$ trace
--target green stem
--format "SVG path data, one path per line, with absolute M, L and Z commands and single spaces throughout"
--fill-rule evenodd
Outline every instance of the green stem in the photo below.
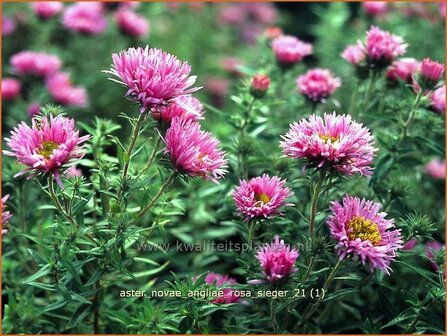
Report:
M 421 89 L 417 94 L 415 99 L 413 103 L 408 117 L 407 120 L 402 122 L 402 130 L 400 138 L 400 142 L 407 137 L 408 133 L 408 130 L 412 123 L 415 115 L 416 110 L 420 103 L 421 97 L 422 99 L 423 93 Z
M 49 193 L 56 207 L 62 216 L 68 221 L 77 227 L 77 224 L 73 217 L 70 216 L 65 210 L 61 204 L 55 192 L 54 185 L 54 178 L 55 177 L 50 174 L 48 178 Z
M 140 218 L 154 205 L 164 192 L 174 181 L 178 175 L 177 173 L 172 173 L 165 182 L 151 201 L 144 209 L 139 212 L 138 217 L 139 218 Z
M 240 143 L 244 141 L 241 140 L 245 140 L 246 136 L 246 129 L 249 123 L 250 113 L 251 112 L 256 99 L 257 98 L 253 97 L 252 98 L 247 108 L 244 113 L 244 117 L 239 132 L 240 130 Z M 240 152 L 241 168 L 240 166 L 241 174 L 242 178 L 247 179 L 248 177 L 248 169 L 247 158 L 244 147 L 242 152 Z
M 250 244 L 252 244 L 251 243 L 255 237 L 255 232 L 258 224 L 258 220 L 253 220 L 249 227 L 248 234 L 247 243 Z
M 145 166 L 138 176 L 139 177 L 143 175 L 151 166 L 154 161 L 156 156 L 157 156 L 158 152 L 161 142 L 161 136 L 157 136 L 153 149 L 151 153 Z
M 123 171 L 123 180 L 125 180 L 127 176 L 131 160 L 131 156 L 134 149 L 144 120 L 146 115 L 146 113 L 140 113 L 139 117 L 135 126 L 133 132 L 131 139 L 131 141 L 127 150 L 127 155 L 126 160 Z
M 276 313 L 274 307 L 274 301 L 273 297 L 271 297 L 269 302 L 270 308 L 270 318 L 273 330 L 276 335 L 278 327 L 277 323 L 276 318 Z
M 316 256 L 314 255 L 312 256 L 311 256 L 309 264 L 305 275 L 302 282 L 308 281 L 306 280 L 308 279 L 313 268 Z
M 322 174 L 320 174 L 320 176 L 317 182 L 317 183 L 312 186 L 312 187 L 311 210 L 309 222 L 309 234 L 312 239 L 314 237 L 315 229 L 315 220 L 317 209 L 318 200 L 322 185 L 324 179 L 323 178 Z
M 358 92 L 359 83 L 357 82 L 355 87 L 352 92 L 353 92 L 351 96 L 350 104 L 348 112 L 349 115 L 352 115 L 357 104 L 357 100 Z

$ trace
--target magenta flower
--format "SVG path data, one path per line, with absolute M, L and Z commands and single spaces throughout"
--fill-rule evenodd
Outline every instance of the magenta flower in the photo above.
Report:
M 12 214 L 8 211 L 6 211 L 7 205 L 6 207 L 6 203 L 10 196 L 11 195 L 7 194 L 0 200 L 0 207 L 2 226 L 2 235 L 7 233 L 8 232 L 7 227 L 12 216 Z
M 430 105 L 431 109 L 438 113 L 445 114 L 446 108 L 446 97 L 445 84 L 440 87 L 434 90 L 433 92 L 430 96 Z
M 219 24 L 224 25 L 235 25 L 242 24 L 246 19 L 247 14 L 245 10 L 241 4 L 233 3 L 235 4 L 229 4 L 219 9 L 218 20 Z
M 60 13 L 63 9 L 63 4 L 62 2 L 54 1 L 36 1 L 31 4 L 32 9 L 37 16 L 44 20 L 47 20 Z
M 25 122 L 21 123 L 11 131 L 11 138 L 5 138 L 7 144 L 11 151 L 2 151 L 6 155 L 16 157 L 18 162 L 29 167 L 16 175 L 21 175 L 29 171 L 36 173 L 52 173 L 57 181 L 60 185 L 59 172 L 64 166 L 74 159 L 81 159 L 85 154 L 83 149 L 80 145 L 89 139 L 89 135 L 79 137 L 79 131 L 75 129 L 75 120 L 60 116 L 38 119 L 32 119 L 32 127 L 28 126 Z
M 402 37 L 391 34 L 388 32 L 380 30 L 378 27 L 372 26 L 366 34 L 367 36 L 366 43 L 363 47 L 367 59 L 367 63 L 372 67 L 382 68 L 391 64 L 397 57 L 402 55 L 405 53 L 407 46 L 403 41 Z
M 184 95 L 173 99 L 172 103 L 167 106 L 161 108 L 161 109 L 152 111 L 152 115 L 155 120 L 162 120 L 169 125 L 174 117 L 180 117 L 184 119 L 197 121 L 204 118 L 203 116 L 205 112 L 203 107 L 200 101 L 196 98 L 191 95 Z
M 426 163 L 425 169 L 426 173 L 435 179 L 445 179 L 446 173 L 446 165 L 445 160 L 433 159 L 427 164 Z
M 253 76 L 251 80 L 250 93 L 256 98 L 262 98 L 267 92 L 269 88 L 270 84 L 270 78 L 266 75 L 260 74 L 256 74 L 258 75 Z
M 4 15 L 2 15 L 2 36 L 6 36 L 10 35 L 15 31 L 16 27 L 16 23 L 15 23 L 14 19 Z
M 425 249 L 425 253 L 427 257 L 430 261 L 430 265 L 433 269 L 434 271 L 438 271 L 438 266 L 435 259 L 435 254 L 442 249 L 445 248 L 443 244 L 437 241 L 427 241 Z M 444 272 L 444 278 L 445 276 L 445 270 Z
M 295 37 L 287 35 L 282 35 L 272 40 L 272 48 L 275 56 L 279 63 L 285 66 L 289 66 L 299 62 L 306 56 L 310 55 L 313 50 L 313 46 L 300 40 Z
M 1 90 L 2 98 L 6 101 L 10 101 L 15 100 L 20 93 L 21 89 L 21 84 L 17 79 L 11 78 L 3 78 L 1 81 Z
M 339 257 L 341 260 L 348 256 L 358 257 L 363 264 L 368 263 L 371 271 L 376 267 L 388 275 L 391 270 L 390 263 L 395 260 L 397 250 L 401 248 L 403 243 L 400 230 L 395 228 L 393 219 L 385 219 L 387 214 L 384 212 L 379 212 L 381 205 L 375 202 L 346 195 L 342 203 L 336 202 L 332 202 L 331 210 L 332 212 L 327 221 L 331 233 L 331 237 L 337 241 L 336 247 Z
M 83 176 L 82 171 L 81 169 L 77 168 L 77 166 L 75 165 L 71 165 L 73 166 L 68 167 L 66 171 L 65 172 L 65 176 L 68 178 L 74 178 L 81 177 Z
M 61 60 L 57 56 L 41 52 L 23 51 L 16 54 L 11 57 L 10 62 L 12 68 L 14 72 L 19 75 L 33 75 L 37 76 L 46 77 L 58 71 L 62 64 Z
M 386 2 L 382 1 L 366 1 L 362 3 L 363 9 L 366 13 L 372 16 L 379 16 L 387 13 L 388 9 L 387 7 L 388 5 Z
M 420 76 L 421 74 L 421 79 L 425 82 L 429 82 L 433 83 L 433 86 L 443 78 L 444 69 L 444 65 L 435 61 L 433 61 L 428 58 L 427 58 L 422 61 L 421 71 Z
M 204 282 L 210 285 L 214 285 L 223 291 L 223 295 L 215 298 L 212 302 L 218 304 L 223 304 L 236 303 L 239 301 L 239 297 L 234 294 L 231 285 L 238 283 L 235 279 L 228 276 L 210 272 L 205 278 Z
M 290 197 L 294 194 L 290 189 L 284 186 L 286 181 L 275 176 L 271 177 L 264 173 L 261 177 L 255 177 L 248 181 L 244 180 L 240 180 L 240 184 L 233 193 L 233 198 L 239 213 L 244 216 L 246 221 L 252 218 L 265 218 L 272 217 L 276 215 L 281 215 L 280 209 L 285 206 L 291 206 L 292 204 L 285 202 L 286 198 Z
M 115 17 L 118 25 L 122 32 L 130 36 L 141 37 L 146 37 L 149 32 L 149 22 L 147 19 L 131 10 L 118 10 Z
M 364 60 L 366 55 L 365 54 L 363 50 L 363 47 L 361 43 L 357 43 L 359 44 L 351 45 L 347 46 L 345 50 L 342 52 L 341 56 L 347 61 L 353 65 L 358 65 Z
M 262 24 L 267 25 L 272 24 L 276 22 L 278 17 L 278 13 L 273 3 L 263 2 L 246 2 L 241 4 L 247 12 L 250 17 L 255 21 Z
M 415 238 L 412 239 L 408 241 L 403 245 L 402 250 L 412 250 L 417 246 L 418 240 Z
M 85 88 L 78 86 L 73 86 L 70 81 L 70 74 L 61 72 L 53 75 L 49 77 L 46 81 L 46 86 L 48 90 L 54 101 L 60 104 L 65 106 L 82 107 L 86 107 L 88 102 L 87 93 Z
M 36 102 L 32 102 L 34 103 L 29 104 L 27 108 L 27 113 L 30 118 L 32 118 L 40 112 L 41 108 L 40 104 Z
M 415 75 L 420 71 L 421 67 L 421 63 L 413 58 L 403 58 L 398 60 L 394 61 L 387 71 L 387 79 L 392 82 L 402 81 L 407 83 L 411 83 Z
M 166 152 L 169 156 L 175 170 L 180 174 L 185 174 L 191 176 L 196 176 L 216 182 L 226 174 L 227 163 L 224 152 L 218 148 L 219 142 L 210 133 L 202 131 L 199 124 L 192 120 L 186 120 L 182 118 L 176 117 L 171 121 L 171 126 L 167 131 L 164 140 L 166 144 Z
M 326 167 L 347 175 L 358 173 L 362 175 L 371 175 L 372 171 L 371 166 L 376 148 L 374 148 L 374 139 L 369 130 L 361 124 L 352 120 L 350 115 L 336 115 L 335 112 L 332 114 L 324 114 L 323 118 L 316 115 L 312 115 L 307 119 L 303 119 L 298 123 L 293 123 L 290 128 L 289 132 L 282 136 L 283 140 L 281 146 L 285 155 L 289 157 L 306 159 L 310 165 L 320 168 Z
M 63 26 L 76 33 L 95 35 L 102 33 L 107 28 L 107 21 L 103 11 L 103 5 L 99 2 L 78 2 L 66 8 L 63 14 L 62 21 Z
M 314 102 L 323 102 L 327 98 L 334 93 L 337 88 L 341 86 L 341 81 L 338 77 L 334 77 L 330 71 L 326 69 L 312 69 L 305 74 L 298 77 L 296 81 L 297 86 L 299 92 L 310 100 Z
M 174 56 L 159 49 L 149 48 L 147 45 L 145 49 L 139 48 L 131 48 L 119 54 L 113 54 L 113 64 L 110 73 L 119 79 L 117 82 L 128 87 L 126 95 L 139 102 L 142 106 L 142 113 L 148 109 L 157 108 L 167 105 L 175 98 L 179 96 L 191 93 L 199 89 L 189 87 L 195 83 L 196 76 L 190 76 L 191 67 L 185 62 L 182 62 Z
M 298 250 L 293 249 L 287 244 L 285 244 L 284 240 L 280 240 L 279 236 L 275 236 L 274 241 L 270 244 L 265 244 L 263 248 L 257 253 L 256 258 L 259 260 L 263 275 L 268 282 L 273 283 L 282 283 L 286 281 L 289 276 L 297 270 L 295 266 L 296 259 L 298 258 L 299 254 Z M 251 281 L 251 283 L 259 283 L 260 281 Z

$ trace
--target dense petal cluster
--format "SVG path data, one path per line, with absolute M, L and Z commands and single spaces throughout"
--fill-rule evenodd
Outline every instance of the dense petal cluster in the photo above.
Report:
M 265 244 L 261 250 L 257 253 L 256 258 L 259 260 L 263 275 L 268 282 L 273 283 L 285 282 L 291 273 L 296 272 L 295 263 L 299 255 L 298 251 L 292 248 L 277 236 L 275 236 L 274 241 L 270 244 Z
M 286 203 L 286 199 L 292 196 L 293 192 L 288 188 L 284 186 L 285 181 L 275 176 L 271 177 L 265 173 L 263 176 L 253 178 L 249 181 L 243 180 L 240 181 L 240 185 L 236 188 L 233 194 L 233 198 L 239 213 L 244 216 L 246 220 L 253 218 L 265 218 L 274 216 L 279 214 L 282 207 L 291 205 L 290 203 Z
M 4 151 L 5 155 L 16 157 L 18 162 L 29 167 L 29 168 L 22 172 L 31 171 L 47 173 L 52 172 L 58 179 L 59 173 L 59 169 L 73 159 L 78 159 L 83 157 L 84 151 L 80 145 L 84 142 L 88 140 L 91 136 L 79 136 L 79 132 L 75 127 L 75 120 L 60 116 L 50 116 L 38 120 L 33 118 L 31 127 L 24 122 L 21 123 L 11 131 L 11 137 L 5 139 L 10 151 Z
M 239 296 L 233 294 L 233 291 L 231 287 L 232 284 L 237 284 L 237 281 L 235 279 L 228 276 L 210 272 L 205 278 L 205 283 L 210 285 L 214 285 L 222 290 L 223 295 L 218 297 L 213 300 L 213 303 L 219 304 L 230 303 L 237 303 L 239 300 Z
M 372 171 L 371 166 L 376 149 L 374 147 L 374 140 L 369 130 L 361 124 L 352 120 L 351 115 L 336 115 L 335 112 L 332 114 L 326 114 L 322 117 L 316 115 L 312 115 L 307 119 L 303 119 L 299 122 L 291 125 L 289 132 L 282 136 L 283 140 L 281 146 L 285 155 L 289 157 L 300 158 L 305 158 L 313 166 L 322 167 L 324 166 L 335 170 L 343 174 L 350 175 L 357 173 L 364 175 L 371 175 Z
M 173 99 L 179 96 L 191 93 L 198 89 L 190 88 L 195 82 L 197 76 L 190 76 L 191 68 L 186 62 L 182 62 L 174 56 L 159 49 L 149 48 L 147 45 L 145 49 L 139 48 L 131 48 L 118 54 L 113 54 L 113 64 L 110 73 L 118 78 L 120 83 L 128 87 L 126 95 L 139 102 L 142 106 L 142 112 L 152 108 L 159 107 L 166 105 Z
M 163 121 L 169 124 L 174 117 L 180 117 L 187 120 L 199 121 L 197 120 L 202 119 L 205 112 L 203 106 L 199 100 L 191 95 L 187 95 L 183 95 L 176 98 L 167 106 L 161 108 L 161 109 L 152 111 L 152 115 L 154 119 Z
M 32 9 L 36 15 L 45 20 L 49 19 L 61 12 L 63 8 L 63 4 L 62 2 L 54 1 L 36 1 L 31 4 Z
M 49 77 L 46 81 L 46 86 L 48 90 L 54 101 L 64 106 L 83 107 L 87 106 L 87 93 L 85 88 L 78 86 L 73 86 L 70 81 L 70 77 L 68 73 L 59 72 Z
M 288 65 L 292 65 L 296 63 L 301 61 L 304 57 L 309 55 L 313 52 L 313 47 L 311 44 L 304 42 L 293 36 L 285 35 L 281 35 L 272 40 L 272 47 L 274 54 L 276 58 L 281 64 Z
M 186 120 L 182 118 L 176 117 L 171 122 L 171 126 L 167 131 L 164 140 L 166 144 L 166 153 L 168 154 L 174 168 L 179 174 L 185 174 L 191 176 L 195 176 L 216 181 L 221 178 L 226 173 L 227 161 L 223 152 L 218 148 L 219 142 L 210 133 L 202 131 L 199 124 L 192 120 Z
M 150 26 L 149 27 L 149 22 L 147 19 L 131 10 L 119 10 L 116 14 L 116 21 L 118 25 L 122 32 L 131 36 L 144 37 L 148 35 Z
M 375 268 L 379 269 L 387 274 L 391 271 L 390 264 L 396 258 L 398 249 L 402 248 L 402 239 L 400 230 L 395 228 L 393 220 L 384 218 L 388 215 L 384 212 L 379 212 L 381 205 L 372 201 L 346 195 L 342 203 L 336 202 L 332 202 L 331 209 L 331 214 L 328 218 L 327 223 L 330 230 L 331 237 L 337 241 L 336 248 L 338 252 L 340 259 L 350 256 L 358 257 L 363 264 L 368 263 L 371 270 Z
M 436 159 L 432 159 L 425 167 L 425 170 L 427 174 L 436 179 L 445 179 L 446 173 L 446 165 L 445 160 Z
M 442 79 L 443 77 L 444 69 L 444 65 L 428 58 L 427 58 L 422 61 L 421 70 L 421 75 L 422 79 L 426 81 L 430 81 L 436 83 Z
M 430 107 L 436 112 L 443 114 L 445 114 L 446 108 L 446 96 L 445 85 L 442 85 L 442 86 L 434 90 L 432 94 L 430 96 Z
M 341 86 L 341 81 L 338 77 L 334 77 L 330 71 L 326 69 L 312 69 L 305 74 L 298 77 L 296 81 L 297 86 L 299 92 L 310 100 L 316 102 L 321 102 L 323 101 L 335 92 L 336 89 Z
M 354 65 L 357 65 L 365 59 L 365 54 L 362 47 L 361 43 L 357 43 L 359 44 L 351 45 L 347 46 L 341 55 L 345 60 Z
M 392 82 L 402 81 L 407 83 L 411 83 L 415 75 L 420 71 L 421 67 L 421 63 L 413 58 L 403 58 L 398 60 L 394 61 L 387 71 L 387 79 Z
M 13 78 L 3 78 L 1 81 L 1 90 L 2 98 L 7 101 L 10 101 L 15 99 L 20 93 L 21 88 L 21 84 L 17 79 Z
M 11 211 L 6 211 L 6 202 L 9 198 L 9 196 L 11 195 L 7 194 L 0 200 L 0 207 L 2 226 L 2 234 L 6 234 L 8 230 L 7 231 L 7 226 L 12 216 L 13 215 L 9 212 Z
M 32 75 L 46 77 L 58 71 L 62 64 L 61 60 L 57 56 L 41 52 L 23 51 L 16 54 L 11 57 L 10 62 L 12 68 L 15 73 L 21 75 Z
M 64 27 L 74 32 L 83 34 L 94 35 L 102 33 L 107 28 L 107 21 L 103 11 L 103 5 L 99 2 L 78 2 L 66 8 L 63 14 L 62 23 Z

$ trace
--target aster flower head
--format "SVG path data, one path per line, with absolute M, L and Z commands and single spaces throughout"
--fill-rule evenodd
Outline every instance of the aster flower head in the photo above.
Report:
M 256 74 L 251 80 L 250 92 L 253 97 L 258 98 L 262 98 L 267 92 L 269 88 L 270 84 L 270 78 L 266 75 L 260 74 Z
M 381 204 L 347 195 L 343 199 L 342 203 L 336 202 L 332 202 L 331 211 L 332 212 L 327 221 L 330 231 L 331 237 L 337 241 L 336 247 L 340 260 L 350 256 L 358 258 L 364 264 L 368 263 L 371 270 L 377 268 L 387 274 L 391 271 L 390 264 L 397 256 L 397 250 L 401 248 L 403 243 L 400 230 L 395 228 L 394 224 L 394 220 L 384 218 L 388 215 L 384 212 L 380 212 Z
M 256 257 L 260 263 L 263 275 L 268 282 L 277 284 L 278 283 L 284 283 L 292 273 L 296 272 L 295 263 L 299 255 L 298 251 L 292 248 L 276 235 L 272 244 L 265 244 L 261 250 L 257 253 Z
M 387 77 L 388 81 L 393 82 L 404 81 L 402 82 L 411 83 L 414 76 L 420 71 L 421 67 L 421 63 L 413 58 L 403 58 L 398 60 L 394 61 L 387 71 Z
M 430 106 L 432 110 L 436 112 L 441 114 L 445 114 L 446 108 L 446 97 L 445 84 L 440 87 L 434 90 L 432 94 L 430 96 Z
M 101 33 L 107 28 L 107 21 L 104 14 L 103 5 L 99 2 L 78 2 L 66 8 L 63 14 L 62 21 L 63 26 L 76 33 L 91 35 L 96 35 Z
M 85 153 L 81 145 L 91 137 L 88 135 L 80 137 L 79 132 L 75 127 L 75 121 L 61 115 L 55 116 L 49 115 L 38 119 L 33 117 L 31 127 L 24 122 L 21 123 L 12 130 L 10 138 L 5 138 L 9 151 L 3 151 L 4 154 L 15 157 L 18 162 L 29 167 L 17 175 L 31 171 L 34 173 L 52 173 L 55 177 L 57 182 L 60 184 L 59 176 L 63 166 L 69 163 L 73 160 L 82 158 Z
M 198 88 L 190 88 L 195 82 L 197 76 L 190 76 L 191 68 L 187 63 L 179 60 L 174 56 L 159 49 L 150 48 L 147 45 L 145 49 L 139 48 L 131 48 L 118 54 L 113 54 L 113 65 L 109 73 L 118 78 L 117 82 L 124 85 L 128 88 L 126 95 L 130 97 L 141 104 L 142 113 L 148 109 L 157 108 L 167 105 L 175 98 L 179 96 L 191 93 L 198 90 Z
M 54 1 L 36 1 L 31 4 L 31 7 L 35 14 L 39 17 L 44 20 L 47 20 L 53 17 L 61 12 L 63 8 L 63 4 L 62 2 Z
M 418 83 L 424 91 L 427 90 L 432 90 L 436 88 L 439 82 L 443 77 L 444 69 L 444 65 L 428 58 L 425 58 L 422 62 L 420 74 L 419 78 Z
M 62 64 L 61 60 L 57 56 L 41 52 L 23 51 L 16 54 L 11 57 L 10 62 L 12 68 L 14 72 L 19 75 L 33 75 L 37 76 L 46 77 L 51 75 L 59 70 Z
M 283 150 L 284 155 L 289 157 L 306 159 L 311 167 L 326 168 L 339 173 L 347 175 L 352 175 L 356 173 L 363 175 L 372 175 L 372 170 L 371 166 L 376 148 L 374 148 L 374 139 L 369 130 L 361 124 L 352 120 L 351 115 L 338 115 L 334 112 L 333 114 L 326 114 L 322 117 L 316 115 L 312 115 L 307 119 L 303 118 L 300 122 L 292 124 L 288 133 L 282 136 L 283 140 L 280 144 Z
M 334 93 L 337 88 L 341 86 L 341 81 L 338 77 L 334 77 L 330 71 L 326 69 L 312 69 L 305 74 L 298 77 L 296 81 L 297 86 L 300 93 L 310 100 L 314 102 L 323 102 L 327 98 Z
M 388 5 L 386 2 L 382 1 L 366 1 L 362 3 L 363 10 L 368 14 L 372 16 L 379 16 L 387 13 L 388 9 Z
M 6 211 L 7 205 L 6 207 L 6 203 L 10 196 L 11 195 L 7 194 L 0 200 L 0 207 L 2 226 L 2 234 L 6 234 L 8 230 L 7 231 L 7 226 L 12 216 L 10 212 L 11 211 Z
M 205 112 L 203 106 L 199 100 L 191 95 L 187 94 L 189 95 L 184 95 L 174 98 L 172 102 L 168 105 L 157 110 L 152 110 L 152 117 L 156 120 L 160 120 L 166 123 L 166 124 L 170 124 L 174 117 L 180 117 L 187 120 L 192 120 L 197 121 L 204 118 L 203 116 Z
M 281 35 L 272 40 L 272 48 L 275 56 L 277 60 L 281 66 L 288 67 L 295 64 L 299 62 L 306 56 L 310 55 L 313 51 L 313 47 L 311 44 L 304 42 L 293 36 L 285 35 Z
M 27 113 L 30 118 L 32 118 L 40 112 L 41 108 L 40 104 L 37 102 L 33 102 L 29 104 L 27 108 Z
M 269 218 L 277 215 L 281 215 L 281 208 L 285 206 L 290 206 L 293 204 L 286 203 L 286 199 L 293 195 L 291 189 L 284 186 L 286 181 L 275 176 L 271 177 L 264 173 L 262 176 L 253 178 L 249 181 L 241 180 L 239 185 L 233 193 L 233 198 L 239 213 L 247 220 L 254 218 Z
M 17 98 L 17 97 L 20 93 L 21 88 L 21 84 L 17 79 L 11 78 L 3 78 L 1 81 L 1 90 L 2 98 L 6 101 L 11 101 Z
M 87 93 L 85 87 L 76 86 L 72 86 L 69 73 L 59 72 L 47 78 L 46 82 L 46 86 L 50 94 L 55 102 L 64 106 L 82 107 L 86 107 L 88 102 Z
M 2 36 L 6 36 L 10 35 L 14 32 L 16 28 L 16 24 L 15 20 L 8 16 L 2 15 Z
M 186 120 L 180 117 L 176 117 L 172 119 L 170 128 L 166 132 L 165 138 L 166 148 L 165 152 L 167 153 L 176 172 L 194 177 L 200 177 L 204 179 L 209 179 L 215 182 L 219 179 L 223 177 L 226 172 L 227 164 L 224 152 L 218 148 L 219 142 L 210 133 L 202 131 L 199 124 L 192 120 Z
M 116 14 L 115 18 L 118 25 L 122 32 L 130 36 L 143 37 L 147 36 L 149 32 L 149 21 L 144 17 L 138 14 L 131 10 L 119 10 Z
M 223 291 L 223 295 L 215 298 L 212 303 L 219 304 L 223 304 L 236 303 L 239 301 L 239 297 L 233 294 L 233 291 L 230 285 L 237 284 L 237 282 L 235 279 L 228 276 L 211 272 L 207 274 L 204 280 L 206 284 L 210 285 L 214 285 Z
M 445 179 L 446 173 L 446 165 L 445 160 L 436 159 L 432 159 L 425 167 L 425 170 L 427 174 L 435 179 Z
M 358 65 L 364 60 L 366 55 L 365 54 L 362 46 L 359 42 L 359 44 L 351 45 L 347 46 L 340 56 L 353 65 Z

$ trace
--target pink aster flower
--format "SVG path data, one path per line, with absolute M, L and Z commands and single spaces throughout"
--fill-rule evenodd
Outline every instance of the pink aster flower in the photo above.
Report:
M 46 86 L 48 90 L 54 101 L 60 104 L 65 106 L 82 107 L 86 107 L 88 102 L 86 89 L 82 87 L 78 86 L 73 86 L 70 81 L 70 74 L 61 72 L 53 75 L 49 77 L 46 81 Z
M 336 248 L 340 259 L 350 256 L 358 257 L 363 264 L 368 263 L 371 271 L 376 267 L 388 275 L 391 270 L 390 263 L 395 260 L 397 250 L 401 248 L 403 243 L 400 230 L 395 228 L 394 224 L 394 220 L 385 218 L 387 214 L 384 212 L 379 212 L 381 205 L 372 201 L 346 195 L 342 203 L 336 202 L 332 202 L 331 211 L 332 212 L 327 221 L 332 238 L 337 240 Z
M 417 246 L 418 240 L 415 238 L 412 239 L 408 241 L 403 245 L 402 250 L 412 250 Z
M 116 14 L 116 21 L 118 25 L 122 32 L 131 36 L 142 37 L 146 37 L 149 32 L 149 21 L 144 17 L 136 13 L 131 10 L 119 10 Z
M 17 79 L 11 78 L 3 78 L 1 81 L 1 90 L 2 98 L 7 101 L 10 101 L 15 100 L 20 93 L 21 88 L 21 84 Z
M 7 205 L 6 207 L 6 203 L 10 196 L 11 195 L 7 194 L 0 200 L 0 207 L 2 226 L 2 235 L 7 233 L 8 232 L 7 227 L 12 216 L 10 212 L 8 211 L 6 211 Z
M 81 177 L 83 176 L 82 171 L 81 169 L 77 168 L 77 166 L 75 165 L 71 165 L 73 166 L 68 167 L 66 171 L 65 172 L 65 176 L 68 178 L 72 178 Z
M 347 46 L 345 50 L 342 52 L 341 56 L 350 63 L 354 65 L 357 65 L 365 59 L 365 54 L 364 52 L 361 44 L 354 44 L 356 45 L 351 45 Z
M 62 11 L 63 7 L 63 3 L 62 2 L 54 1 L 36 1 L 31 4 L 32 9 L 36 15 L 45 20 L 49 19 L 58 14 Z
M 219 10 L 218 19 L 219 24 L 224 25 L 235 25 L 242 24 L 246 19 L 247 14 L 245 8 L 239 4 L 236 3 L 232 4 L 226 5 Z
M 11 34 L 15 31 L 16 28 L 16 24 L 14 20 L 8 16 L 2 15 L 2 36 L 7 36 Z
M 62 22 L 63 26 L 72 31 L 78 33 L 92 35 L 96 35 L 101 33 L 107 28 L 107 21 L 103 11 L 103 5 L 99 2 L 78 2 L 66 8 L 63 14 Z
M 5 155 L 16 157 L 18 162 L 29 167 L 17 175 L 21 175 L 29 171 L 36 173 L 52 173 L 55 177 L 56 181 L 60 184 L 59 175 L 59 171 L 68 163 L 74 159 L 81 159 L 85 154 L 83 149 L 80 145 L 89 139 L 90 135 L 80 137 L 79 132 L 75 127 L 75 120 L 60 116 L 55 117 L 51 116 L 40 119 L 32 119 L 32 127 L 28 126 L 25 122 L 21 123 L 11 131 L 11 138 L 5 138 L 7 144 L 11 151 L 3 151 Z
M 34 103 L 29 104 L 27 108 L 27 113 L 30 118 L 32 118 L 40 112 L 41 108 L 40 104 L 36 102 L 32 102 Z
M 437 241 L 430 241 L 426 243 L 425 253 L 427 257 L 430 261 L 430 264 L 434 271 L 438 271 L 438 266 L 436 263 L 435 254 L 441 250 L 444 246 L 443 244 Z
M 276 26 L 273 26 L 266 28 L 263 34 L 267 39 L 272 40 L 278 37 L 283 35 L 283 31 L 281 27 Z
M 445 179 L 446 173 L 446 167 L 445 160 L 433 159 L 427 164 L 426 163 L 425 169 L 426 173 L 435 179 Z
M 265 244 L 263 248 L 257 253 L 256 258 L 259 260 L 263 275 L 268 282 L 273 283 L 282 283 L 286 281 L 289 276 L 297 270 L 295 266 L 296 259 L 298 258 L 299 254 L 298 250 L 293 249 L 287 244 L 285 244 L 284 240 L 280 240 L 279 236 L 275 236 L 274 241 L 270 244 Z
M 237 282 L 235 279 L 228 276 L 210 272 L 205 278 L 205 283 L 210 285 L 214 285 L 223 291 L 223 295 L 215 298 L 212 302 L 218 304 L 232 303 L 236 303 L 239 301 L 239 297 L 233 294 L 233 291 L 230 285 L 237 284 Z
M 196 176 L 216 182 L 226 173 L 227 163 L 224 152 L 218 148 L 219 142 L 210 133 L 202 131 L 199 124 L 192 120 L 186 120 L 182 118 L 176 117 L 171 122 L 171 126 L 167 131 L 164 140 L 166 144 L 166 152 L 169 156 L 174 168 L 178 173 L 192 176 Z
M 383 1 L 366 1 L 362 3 L 363 9 L 366 13 L 372 16 L 377 16 L 386 14 L 388 10 L 387 5 L 387 3 Z
M 287 35 L 283 35 L 276 38 L 272 40 L 272 48 L 275 56 L 279 63 L 283 65 L 292 65 L 301 61 L 304 57 L 309 55 L 312 53 L 313 47 L 311 44 L 303 42 L 295 37 Z
M 323 101 L 335 92 L 336 89 L 341 86 L 341 81 L 338 77 L 334 77 L 330 71 L 326 69 L 312 69 L 305 74 L 298 77 L 296 82 L 299 92 L 310 100 L 316 102 L 321 102 Z
M 446 108 L 446 96 L 445 85 L 442 85 L 442 86 L 433 91 L 433 92 L 430 96 L 430 105 L 431 109 L 438 113 L 445 114 Z
M 289 157 L 307 159 L 310 165 L 319 168 L 326 167 L 347 175 L 358 173 L 362 175 L 371 175 L 372 171 L 371 166 L 376 148 L 374 148 L 374 139 L 369 130 L 361 124 L 353 121 L 350 115 L 336 115 L 335 112 L 332 114 L 326 114 L 322 117 L 316 115 L 312 115 L 307 119 L 303 118 L 300 122 L 292 124 L 288 133 L 282 136 L 283 140 L 281 146 L 285 155 Z
M 421 67 L 421 63 L 413 58 L 403 58 L 398 60 L 394 61 L 387 71 L 387 79 L 392 82 L 402 81 L 407 83 L 411 83 L 414 76 L 420 71 Z
M 422 61 L 421 71 L 420 75 L 421 75 L 422 80 L 431 82 L 436 83 L 442 79 L 443 77 L 444 69 L 444 65 L 428 58 L 427 58 Z
M 59 70 L 62 64 L 61 60 L 57 56 L 41 52 L 23 51 L 16 54 L 11 57 L 10 62 L 12 68 L 15 73 L 19 75 L 32 75 L 46 77 L 54 73 Z
M 139 102 L 142 106 L 142 113 L 148 109 L 157 108 L 166 105 L 173 99 L 179 96 L 191 93 L 198 90 L 198 88 L 190 88 L 195 82 L 197 76 L 190 76 L 191 67 L 185 62 L 182 62 L 174 56 L 159 49 L 149 48 L 147 45 L 145 49 L 139 48 L 130 48 L 126 51 L 117 54 L 113 54 L 113 64 L 111 69 L 108 73 L 112 74 L 118 78 L 117 82 L 128 87 L 126 95 Z
M 191 95 L 184 95 L 176 98 L 167 106 L 160 109 L 161 110 L 152 111 L 152 115 L 154 119 L 163 121 L 168 124 L 169 124 L 174 117 L 180 117 L 184 119 L 198 121 L 196 120 L 202 119 L 205 112 L 202 105 L 199 100 Z
M 366 34 L 367 36 L 366 43 L 363 47 L 363 49 L 367 59 L 367 63 L 372 67 L 382 68 L 391 64 L 397 57 L 402 55 L 405 53 L 407 46 L 402 38 L 402 37 L 391 34 L 389 32 L 380 30 L 378 27 L 372 26 Z
M 265 174 L 260 177 L 255 177 L 248 181 L 244 180 L 240 180 L 240 184 L 233 193 L 233 198 L 239 213 L 244 216 L 246 221 L 252 218 L 265 218 L 272 217 L 276 215 L 281 215 L 280 209 L 285 206 L 291 206 L 292 204 L 284 202 L 287 198 L 292 196 L 293 192 L 288 188 L 284 186 L 286 181 L 275 176 L 271 177 Z

